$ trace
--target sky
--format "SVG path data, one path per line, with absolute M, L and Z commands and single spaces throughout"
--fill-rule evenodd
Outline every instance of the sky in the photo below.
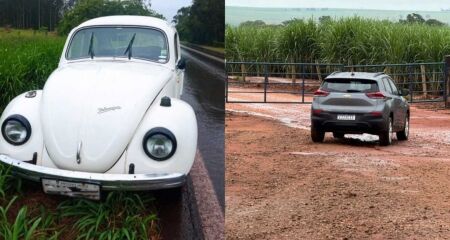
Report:
M 406 10 L 439 11 L 442 9 L 450 9 L 450 0 L 357 0 L 359 1 L 353 0 L 275 0 L 277 1 L 269 0 L 225 0 L 226 6 L 239 6 L 262 7 L 272 7 L 295 8 L 339 8 L 362 9 L 391 10 Z
M 151 0 L 151 9 L 152 9 L 161 14 L 164 15 L 167 21 L 171 22 L 173 18 L 176 14 L 179 9 L 183 7 L 192 5 L 192 0 Z

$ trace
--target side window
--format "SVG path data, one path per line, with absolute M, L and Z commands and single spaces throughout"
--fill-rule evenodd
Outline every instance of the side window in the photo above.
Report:
M 179 59 L 179 55 L 178 51 L 179 47 L 178 42 L 178 36 L 176 33 L 174 37 L 174 43 L 175 49 L 174 53 L 175 51 L 175 60 L 177 61 Z
M 383 78 L 382 81 L 386 91 L 391 94 L 393 94 L 392 88 L 391 88 L 387 78 Z
M 393 94 L 394 94 L 398 95 L 398 91 L 397 88 L 392 80 L 392 79 L 389 78 L 388 81 L 392 89 Z

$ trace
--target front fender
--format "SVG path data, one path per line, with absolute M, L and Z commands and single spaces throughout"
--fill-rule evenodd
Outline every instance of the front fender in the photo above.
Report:
M 0 133 L 0 154 L 4 154 L 12 156 L 19 159 L 28 160 L 32 160 L 34 153 L 37 153 L 37 162 L 40 163 L 42 158 L 43 144 L 43 137 L 41 128 L 41 124 L 39 112 L 39 108 L 41 100 L 42 91 L 38 90 L 35 97 L 27 98 L 25 93 L 18 96 L 11 101 L 5 109 L 0 119 L 0 127 L 6 118 L 12 115 L 17 114 L 21 115 L 27 119 L 31 126 L 31 135 L 29 140 L 24 145 L 16 146 L 7 143 Z
M 160 102 L 155 102 L 152 107 L 148 110 L 136 132 L 126 152 L 126 170 L 128 173 L 130 164 L 134 164 L 135 174 L 146 173 L 167 173 L 174 172 L 188 174 L 192 166 L 195 157 L 197 146 L 197 122 L 195 113 L 191 106 L 179 99 L 171 98 L 171 107 L 160 106 Z M 171 131 L 175 136 L 177 143 L 177 148 L 175 153 L 170 159 L 163 161 L 156 161 L 148 157 L 145 153 L 143 147 L 143 138 L 148 131 L 157 127 L 162 127 Z

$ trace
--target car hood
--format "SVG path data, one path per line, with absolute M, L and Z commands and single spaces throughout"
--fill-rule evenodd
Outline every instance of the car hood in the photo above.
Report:
M 41 115 L 45 148 L 55 165 L 62 169 L 92 172 L 105 172 L 113 166 L 124 152 L 146 111 L 170 79 L 171 70 L 162 66 L 147 64 L 123 62 L 96 62 L 89 61 L 81 63 L 72 63 L 58 68 L 49 78 L 44 87 L 41 105 Z

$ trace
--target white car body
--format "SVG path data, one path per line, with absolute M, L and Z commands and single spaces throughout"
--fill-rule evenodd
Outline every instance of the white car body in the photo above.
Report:
M 139 16 L 113 16 L 93 19 L 83 23 L 71 31 L 66 42 L 58 67 L 50 76 L 42 90 L 22 94 L 11 101 L 4 111 L 0 119 L 1 126 L 9 116 L 20 115 L 29 121 L 31 128 L 31 134 L 27 142 L 18 146 L 9 143 L 4 139 L 0 139 L 0 162 L 13 166 L 12 171 L 22 177 L 37 181 L 44 179 L 53 179 L 79 183 L 93 183 L 106 190 L 145 190 L 177 187 L 182 185 L 193 164 L 197 147 L 197 123 L 194 111 L 189 105 L 179 99 L 183 88 L 184 70 L 177 67 L 181 61 L 179 40 L 175 28 L 164 21 L 156 18 Z M 130 26 L 156 29 L 164 33 L 167 38 L 168 49 L 168 61 L 164 63 L 135 58 L 94 57 L 71 60 L 67 58 L 67 52 L 73 35 L 82 29 L 107 26 L 120 28 Z M 176 137 L 176 150 L 169 159 L 162 161 L 153 160 L 146 153 L 143 146 L 143 140 L 148 131 L 155 128 L 163 128 L 169 130 Z M 162 97 L 170 97 L 169 107 L 162 103 Z M 65 195 L 79 196 L 76 192 Z M 58 185 L 56 191 L 63 191 Z

